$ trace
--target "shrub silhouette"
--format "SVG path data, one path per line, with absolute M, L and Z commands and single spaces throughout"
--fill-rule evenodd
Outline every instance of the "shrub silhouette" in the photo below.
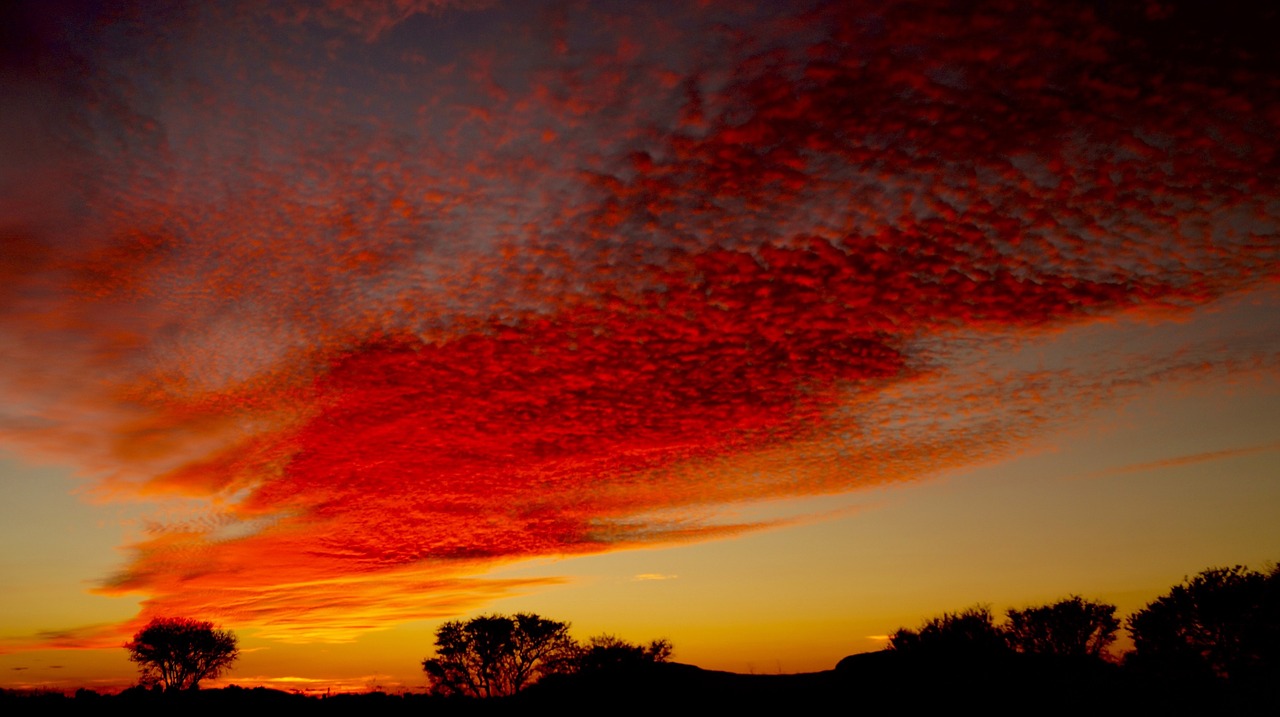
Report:
M 1003 631 L 995 624 L 989 606 L 977 605 L 955 613 L 946 613 L 925 622 L 919 630 L 900 628 L 889 637 L 888 649 L 901 654 L 917 656 L 954 656 L 975 655 L 990 656 L 1008 652 L 1009 648 Z
M 1071 596 L 1055 603 L 1021 610 L 1011 609 L 1007 611 L 1008 623 L 1003 629 L 1011 648 L 1023 653 L 1082 657 L 1101 657 L 1105 649 L 1114 642 L 1120 624 L 1115 615 L 1116 607 L 1110 604 L 1085 600 L 1079 596 Z
M 1224 679 L 1273 679 L 1280 676 L 1280 567 L 1273 567 L 1269 573 L 1259 573 L 1238 565 L 1230 568 L 1210 568 L 1188 579 L 1129 618 L 1128 625 L 1136 648 L 1127 661 L 1132 666 L 1173 676 L 1212 676 Z
M 667 662 L 671 656 L 672 647 L 669 641 L 665 639 L 652 640 L 648 645 L 636 645 L 608 633 L 590 638 L 585 645 L 581 646 L 573 662 L 573 670 L 582 673 L 622 671 L 644 665 Z

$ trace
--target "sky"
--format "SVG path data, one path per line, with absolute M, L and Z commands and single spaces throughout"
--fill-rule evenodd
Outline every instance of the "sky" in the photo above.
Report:
M 574 634 L 671 639 L 677 661 L 742 672 L 827 670 L 844 655 L 881 648 L 892 629 L 983 601 L 1000 611 L 1082 594 L 1133 612 L 1186 576 L 1213 565 L 1262 565 L 1280 552 L 1280 57 L 1270 34 L 1278 11 L 1193 1 L 622 2 L 421 0 L 124 3 L 6 2 L 0 65 L 0 687 L 121 688 L 137 675 L 120 645 L 154 616 L 212 620 L 240 636 L 241 662 L 220 682 L 297 689 L 422 689 L 421 663 L 442 620 L 529 610 L 574 623 Z

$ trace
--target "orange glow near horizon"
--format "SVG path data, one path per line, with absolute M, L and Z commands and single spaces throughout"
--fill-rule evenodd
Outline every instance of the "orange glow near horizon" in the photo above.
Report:
M 0 181 L 1 446 L 26 461 L 63 465 L 121 542 L 123 558 L 96 558 L 91 590 L 101 600 L 138 600 L 136 614 L 51 626 L 44 614 L 16 618 L 0 639 L 6 653 L 112 649 L 153 616 L 194 616 L 248 632 L 265 653 L 300 655 L 291 645 L 324 644 L 345 655 L 342 668 L 246 656 L 246 684 L 367 686 L 385 674 L 352 665 L 377 635 L 427 634 L 441 620 L 552 594 L 671 593 L 678 608 L 658 609 L 712 660 L 794 630 L 809 636 L 785 660 L 813 669 L 845 638 L 867 649 L 903 615 L 867 596 L 873 615 L 841 621 L 825 602 L 800 618 L 760 615 L 758 635 L 728 638 L 724 624 L 696 624 L 723 585 L 688 595 L 689 571 L 636 565 L 625 591 L 589 589 L 537 561 L 581 565 L 667 547 L 675 553 L 801 534 L 826 521 L 878 523 L 862 496 L 905 496 L 920 483 L 1031 459 L 1074 421 L 1098 427 L 1113 407 L 1156 400 L 1162 387 L 1228 386 L 1270 392 L 1279 368 L 1280 88 L 1264 57 L 1233 50 L 1253 37 L 1182 12 L 1159 17 L 1041 2 L 703 2 L 661 9 L 602 3 L 334 2 L 187 4 L 167 14 L 19 5 L 3 83 L 14 109 Z M 1275 461 L 1271 418 L 1220 411 L 1259 434 L 1187 448 L 1172 442 L 1071 473 L 1094 482 L 1238 461 Z M 44 584 L 12 548 L 19 583 Z M 968 593 L 896 576 L 900 589 Z M 1016 599 L 1052 589 L 1030 576 Z M 644 632 L 656 625 L 628 618 L 618 630 Z

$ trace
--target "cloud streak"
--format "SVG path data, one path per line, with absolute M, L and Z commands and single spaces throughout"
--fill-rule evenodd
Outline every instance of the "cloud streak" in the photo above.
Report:
M 1231 449 L 1212 451 L 1182 455 L 1164 459 L 1122 466 L 1112 469 L 1091 474 L 1090 477 L 1102 477 L 1146 472 L 1238 457 L 1273 451 L 1280 449 L 1280 442 L 1268 443 Z
M 712 538 L 762 526 L 717 522 L 718 504 L 848 491 L 1006 455 L 1070 407 L 1104 403 L 1148 382 L 1275 364 L 1269 349 L 1152 356 L 1146 364 L 1016 372 L 973 345 L 999 346 L 1112 316 L 1179 312 L 1239 292 L 1275 286 L 1280 264 L 1275 50 L 1243 25 L 1204 21 L 1192 3 L 1145 15 L 1082 3 L 794 3 L 761 9 L 729 1 L 692 4 L 668 12 L 606 4 L 333 3 L 261 13 L 250 3 L 90 15 L 64 7 L 51 24 L 19 5 L 24 44 L 8 51 L 6 81 L 41 158 L 4 139 L 18 161 L 6 174 L 0 288 L 2 436 L 30 453 L 77 461 L 100 499 L 154 501 L 157 521 L 130 546 L 131 561 L 100 590 L 147 595 L 142 616 L 197 613 L 285 639 L 346 639 L 361 630 L 460 611 L 505 592 L 539 587 L 477 577 L 502 561 Z

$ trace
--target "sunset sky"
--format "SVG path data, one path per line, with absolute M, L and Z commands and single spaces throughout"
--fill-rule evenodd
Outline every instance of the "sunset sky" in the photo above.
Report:
M 308 690 L 425 687 L 420 666 L 443 619 L 528 610 L 573 623 L 576 636 L 669 637 L 678 661 L 739 672 L 820 671 L 850 653 L 879 649 L 892 629 L 984 601 L 998 613 L 1079 593 L 1133 612 L 1186 576 L 1211 566 L 1280 561 L 1280 55 L 1273 37 L 1279 13 L 1193 0 L 821 1 L 352 0 L 99 3 L 31 0 L 4 4 L 0 36 L 0 687 L 122 688 L 137 676 L 121 645 L 153 616 L 211 619 L 241 637 L 241 662 L 221 682 Z

